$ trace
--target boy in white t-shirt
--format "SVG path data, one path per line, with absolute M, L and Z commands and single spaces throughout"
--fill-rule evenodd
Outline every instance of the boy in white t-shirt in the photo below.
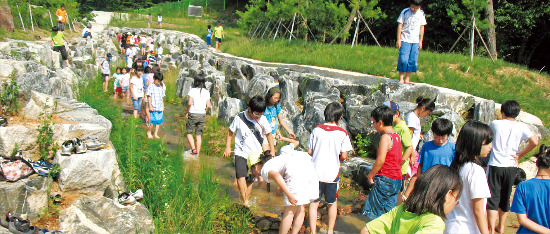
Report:
M 491 121 L 490 126 L 494 132 L 493 148 L 490 154 L 487 171 L 487 178 L 491 192 L 492 197 L 488 199 L 487 206 L 489 229 L 500 233 L 504 232 L 506 218 L 510 208 L 510 197 L 517 170 L 519 159 L 533 149 L 538 145 L 538 138 L 531 132 L 526 124 L 519 122 L 514 119 L 519 115 L 521 107 L 517 101 L 509 100 L 502 104 L 501 109 L 502 119 Z M 520 144 L 526 140 L 529 144 L 522 150 L 520 150 Z M 500 224 L 496 225 L 497 216 Z
M 334 102 L 327 105 L 324 112 L 325 123 L 320 125 L 313 129 L 307 142 L 308 152 L 311 156 L 319 179 L 319 198 L 311 203 L 309 209 L 309 221 L 312 233 L 316 233 L 317 209 L 323 193 L 325 196 L 325 200 L 328 204 L 328 233 L 332 233 L 334 228 L 337 214 L 338 183 L 339 179 L 340 162 L 347 158 L 347 152 L 353 150 L 350 139 L 347 132 L 342 128 L 338 126 L 343 116 L 344 108 L 339 102 Z
M 270 125 L 263 113 L 265 110 L 265 101 L 263 97 L 259 96 L 255 96 L 248 102 L 249 108 L 235 116 L 229 128 L 226 139 L 226 147 L 222 157 L 228 158 L 231 154 L 231 142 L 234 134 L 235 136 L 235 147 L 234 151 L 235 157 L 235 163 L 236 179 L 239 192 L 243 201 L 244 205 L 249 206 L 249 199 L 253 181 L 247 181 L 247 177 L 249 168 L 247 164 L 247 160 L 251 154 L 257 155 L 261 154 L 263 138 L 267 137 L 270 153 L 273 157 L 275 151 L 273 138 Z
M 399 74 L 400 83 L 413 84 L 410 81 L 411 73 L 417 71 L 417 62 L 419 50 L 422 50 L 422 45 L 424 33 L 424 28 L 427 23 L 425 17 L 424 12 L 420 9 L 422 4 L 422 0 L 410 0 L 410 7 L 403 10 L 400 14 L 397 20 L 398 24 L 397 33 L 397 39 L 396 46 L 399 50 L 399 55 L 397 67 Z

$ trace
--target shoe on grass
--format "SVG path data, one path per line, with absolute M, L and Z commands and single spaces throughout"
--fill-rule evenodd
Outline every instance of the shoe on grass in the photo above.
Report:
M 127 193 L 123 193 L 119 195 L 118 200 L 119 203 L 125 205 L 132 205 L 136 203 L 136 198 L 131 195 Z
M 73 143 L 75 150 L 76 153 L 79 154 L 85 153 L 87 151 L 87 147 L 86 146 L 80 139 L 76 138 L 74 138 L 73 141 Z
M 75 149 L 74 146 L 73 141 L 69 140 L 63 143 L 61 149 L 61 155 L 63 155 L 68 156 L 72 154 Z
M 130 192 L 129 195 L 133 196 L 136 200 L 140 200 L 143 199 L 144 195 L 143 197 L 143 193 L 142 189 L 139 189 L 134 192 Z

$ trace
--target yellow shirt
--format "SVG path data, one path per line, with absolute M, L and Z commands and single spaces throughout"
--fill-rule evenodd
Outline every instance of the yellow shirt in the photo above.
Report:
M 214 28 L 214 34 L 215 38 L 222 38 L 223 34 L 223 28 L 222 26 L 218 26 Z
M 66 10 L 58 9 L 57 8 L 56 14 L 58 17 L 58 21 L 64 23 L 66 22 Z

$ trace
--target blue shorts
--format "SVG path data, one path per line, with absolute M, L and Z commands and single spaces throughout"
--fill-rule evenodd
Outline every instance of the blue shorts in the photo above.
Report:
M 399 54 L 397 68 L 398 72 L 416 72 L 417 70 L 417 62 L 419 51 L 419 44 L 417 43 L 412 43 L 402 42 L 402 46 L 399 50 Z
M 374 175 L 374 184 L 367 196 L 363 210 L 362 214 L 368 217 L 373 220 L 386 213 L 395 207 L 397 202 L 397 195 L 400 190 L 402 182 L 401 180 L 395 180 L 384 176 L 378 175 Z
M 138 112 L 139 114 L 141 110 L 142 98 L 140 97 L 136 100 L 132 98 L 132 99 L 134 110 L 138 110 Z
M 211 37 L 206 37 L 206 43 L 207 45 L 211 45 Z
M 328 204 L 332 204 L 335 203 L 338 197 L 338 183 L 331 183 L 319 182 L 319 198 L 313 201 L 316 202 L 320 202 L 323 195 L 325 196 L 325 200 Z
M 151 111 L 150 113 L 151 117 L 150 122 L 154 125 L 158 125 L 162 124 L 163 120 L 163 111 Z
M 129 87 L 130 86 L 123 86 L 122 88 L 122 92 L 125 93 L 128 91 Z

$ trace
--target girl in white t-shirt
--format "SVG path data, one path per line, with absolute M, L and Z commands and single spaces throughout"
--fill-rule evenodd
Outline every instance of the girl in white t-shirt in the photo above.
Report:
M 485 173 L 484 169 L 478 164 L 480 157 L 487 157 L 492 148 L 493 132 L 491 128 L 486 124 L 474 120 L 466 123 L 460 131 L 457 139 L 455 157 L 450 167 L 459 171 L 463 184 L 462 195 L 458 201 L 458 205 L 447 216 L 445 233 L 456 233 L 457 231 L 463 233 L 489 233 L 488 221 L 486 214 L 486 201 L 491 195 Z
M 197 77 L 194 81 L 194 87 L 189 91 L 188 96 L 188 101 L 187 110 L 185 116 L 188 120 L 186 127 L 187 138 L 191 146 L 193 156 L 198 156 L 200 152 L 202 141 L 201 137 L 205 122 L 206 118 L 206 114 L 211 107 L 210 98 L 210 92 L 206 89 L 205 78 L 203 77 Z M 196 138 L 196 146 L 193 137 L 193 132 L 195 132 Z
M 135 118 L 138 118 L 138 114 L 140 113 L 141 109 L 142 99 L 144 95 L 144 85 L 143 80 L 138 76 L 141 74 L 137 74 L 133 72 L 131 72 L 130 87 L 130 92 L 133 105 L 133 113 Z M 137 70 L 142 72 L 144 70 Z

